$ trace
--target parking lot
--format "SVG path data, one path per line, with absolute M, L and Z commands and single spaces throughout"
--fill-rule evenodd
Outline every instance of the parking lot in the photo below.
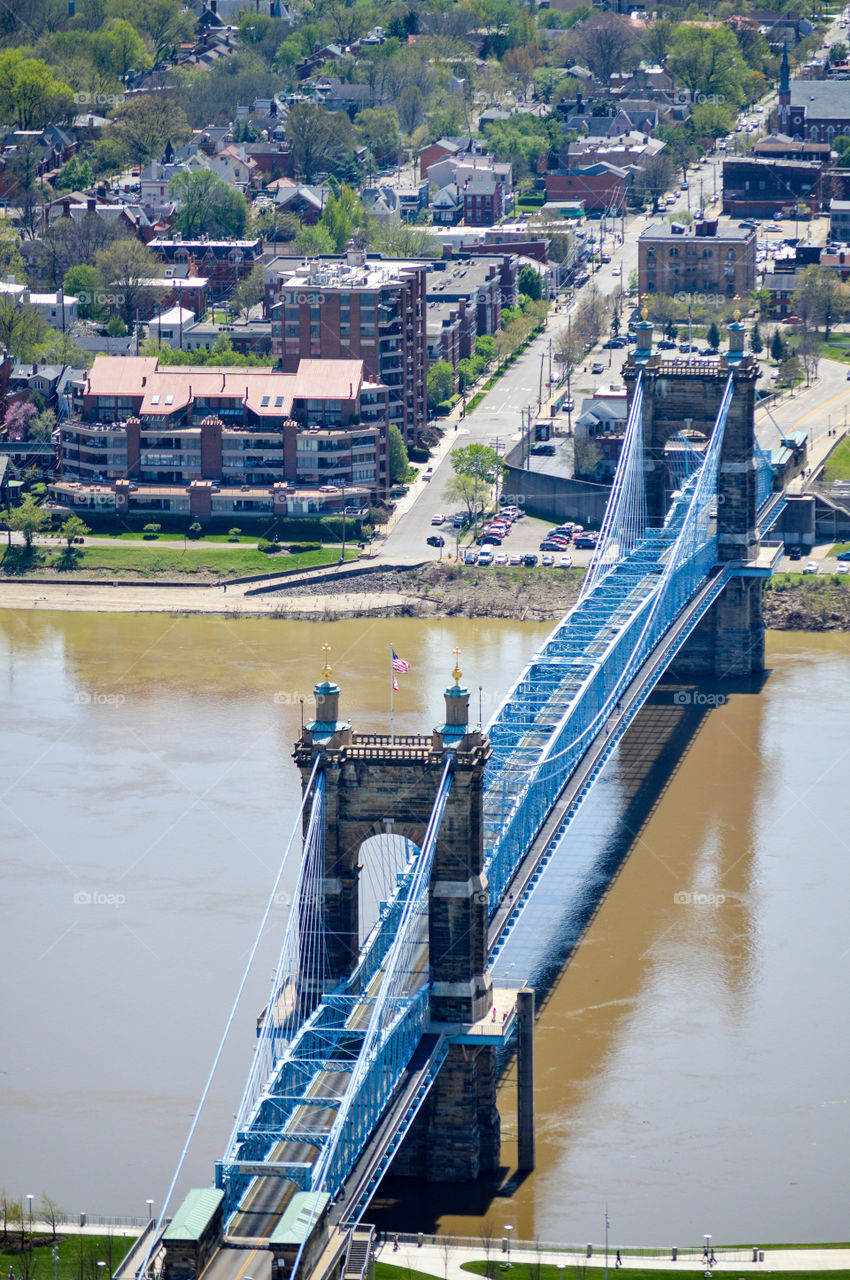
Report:
M 562 550 L 541 551 L 540 544 L 555 527 L 553 523 L 525 515 L 511 523 L 500 545 L 493 544 L 488 549 L 492 555 L 492 560 L 485 555 L 484 567 L 525 567 L 521 563 L 525 556 L 537 556 L 537 565 L 543 565 L 543 555 L 552 556 L 552 563 L 544 566 L 548 568 L 573 567 L 584 568 L 588 565 L 593 553 L 592 549 L 578 549 L 572 542 Z M 479 563 L 481 551 L 485 548 L 477 546 L 473 529 L 454 528 L 455 511 L 432 512 L 429 537 L 443 537 L 444 546 L 426 546 L 436 559 L 458 559 L 462 562 L 470 562 L 467 558 L 471 553 L 474 557 L 473 563 Z M 561 565 L 561 558 L 566 553 L 570 558 L 570 565 Z M 434 523 L 438 515 L 442 517 L 439 523 Z M 481 528 L 490 521 L 485 519 Z

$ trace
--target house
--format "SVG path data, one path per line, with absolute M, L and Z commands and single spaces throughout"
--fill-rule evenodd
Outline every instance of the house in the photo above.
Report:
M 850 244 L 850 201 L 832 199 L 829 206 L 830 218 L 830 239 L 841 244 Z
M 153 236 L 153 222 L 141 206 L 120 201 L 108 201 L 79 193 L 70 193 L 54 200 L 45 206 L 43 215 L 46 226 L 52 225 L 60 218 L 68 218 L 75 223 L 93 215 L 106 223 L 120 225 L 145 243 Z
M 449 183 L 435 194 L 431 202 L 432 219 L 435 224 L 446 226 L 455 224 L 461 220 L 464 210 L 464 204 L 462 196 L 456 184 Z
M 756 287 L 756 229 L 731 226 L 720 228 L 716 219 L 705 219 L 687 228 L 663 222 L 654 223 L 645 229 L 638 238 L 639 293 L 676 294 L 698 292 L 732 298 L 749 294 Z
M 263 259 L 263 243 L 260 237 L 248 239 L 213 239 L 206 237 L 184 240 L 179 234 L 170 238 L 156 237 L 149 242 L 148 247 L 162 261 L 164 269 L 176 265 L 184 267 L 190 275 L 205 277 L 209 282 L 209 293 L 212 301 L 219 301 L 232 295 L 239 283 L 249 276 L 254 266 Z
M 295 183 L 288 179 L 281 179 L 270 184 L 268 190 L 273 193 L 274 203 L 278 212 L 290 214 L 298 218 L 301 225 L 314 225 L 320 220 L 331 189 L 326 186 Z
M 499 183 L 503 190 L 503 206 L 509 205 L 512 191 L 512 167 L 510 163 L 496 162 L 490 154 L 447 156 L 430 164 L 428 171 L 428 181 L 440 189 L 453 182 L 461 191 L 466 182 L 480 174 L 485 173 Z
M 821 163 L 796 160 L 783 160 L 765 157 L 757 158 L 734 157 L 723 161 L 722 182 L 723 213 L 735 217 L 771 218 L 778 211 L 794 211 L 804 204 L 812 217 L 821 209 Z
M 494 226 L 503 216 L 505 192 L 502 185 L 494 174 L 483 172 L 476 172 L 464 182 L 460 193 L 463 200 L 463 212 L 464 220 L 468 225 L 479 226 Z
M 148 336 L 153 338 L 159 343 L 182 349 L 184 344 L 183 340 L 187 329 L 195 324 L 196 317 L 194 312 L 178 305 L 159 312 L 153 316 L 148 322 L 147 328 Z

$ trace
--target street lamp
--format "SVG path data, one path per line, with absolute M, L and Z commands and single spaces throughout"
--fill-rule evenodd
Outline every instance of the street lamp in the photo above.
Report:
M 704 1255 L 707 1266 L 709 1264 L 711 1255 L 710 1250 L 710 1243 L 712 1237 L 710 1233 L 705 1233 L 704 1237 L 705 1239 L 705 1246 Z
M 513 1229 L 513 1225 L 507 1224 L 505 1226 L 506 1236 L 506 1240 L 507 1250 L 506 1248 L 508 1266 L 510 1263 L 510 1253 L 511 1233 Z
M 35 1195 L 31 1194 L 27 1194 L 29 1218 L 29 1230 L 30 1238 L 32 1238 L 33 1229 L 32 1210 L 32 1203 Z
M 148 1208 L 149 1217 L 149 1221 L 152 1220 L 154 1200 L 152 1198 L 148 1198 L 146 1201 Z

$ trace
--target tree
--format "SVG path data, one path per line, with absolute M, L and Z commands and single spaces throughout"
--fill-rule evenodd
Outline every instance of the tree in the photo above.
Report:
M 0 222 L 0 277 L 4 280 L 11 279 L 18 283 L 26 282 L 26 273 L 21 252 L 21 240 L 19 235 L 5 219 Z
M 684 23 L 677 27 L 667 60 L 667 66 L 672 75 L 690 91 L 692 102 L 705 104 L 709 98 L 714 105 L 738 106 L 744 98 L 743 85 L 747 69 L 734 34 L 730 27 L 722 25 L 707 28 L 701 25 Z
M 840 319 L 846 311 L 846 297 L 837 274 L 829 268 L 812 265 L 805 268 L 799 278 L 799 282 L 792 296 L 792 305 L 796 314 L 815 328 L 824 327 L 825 339 L 829 339 L 831 327 L 835 321 Z
M 87 212 L 80 220 L 58 217 L 41 236 L 37 244 L 36 261 L 39 278 L 49 289 L 55 289 L 63 283 L 65 275 L 71 267 L 84 264 L 91 265 L 98 251 L 127 236 L 122 227 L 104 219 L 97 214 Z
M 360 142 L 369 149 L 378 163 L 395 162 L 399 157 L 401 149 L 401 138 L 398 114 L 393 106 L 382 106 L 373 108 L 365 108 L 356 115 L 354 123 Z
M 629 21 L 623 17 L 612 13 L 607 13 L 587 24 L 582 30 L 580 41 L 580 56 L 602 85 L 608 87 L 612 73 L 630 70 L 638 65 L 641 53 Z
M 27 139 L 15 147 L 7 162 L 5 171 L 14 199 L 20 210 L 20 223 L 29 238 L 34 239 L 41 214 L 38 182 L 39 148 L 33 141 Z
M 169 93 L 152 93 L 128 98 L 111 112 L 110 127 L 105 138 L 114 140 L 129 163 L 143 165 L 160 157 L 167 142 L 178 145 L 188 140 L 192 133 L 185 113 Z
M 542 295 L 542 285 L 540 273 L 528 264 L 521 268 L 519 275 L 519 289 L 520 293 L 534 300 L 540 299 Z
M 756 321 L 751 329 L 749 337 L 750 349 L 755 355 L 759 355 L 763 349 L 763 342 L 760 331 L 758 322 Z
M 719 102 L 701 102 L 693 107 L 690 122 L 692 133 L 696 139 L 705 138 L 714 139 L 723 136 L 732 131 L 735 123 L 735 109 Z
M 707 333 L 707 345 L 716 351 L 719 347 L 720 343 L 720 332 L 716 322 L 712 321 Z
M 93 266 L 81 264 L 68 269 L 61 284 L 66 295 L 78 298 L 78 313 L 81 319 L 102 319 L 106 314 L 105 296 L 101 287 L 99 274 Z
M 338 254 L 343 252 L 354 232 L 363 226 L 365 219 L 365 212 L 356 191 L 347 184 L 343 183 L 338 195 L 331 192 L 324 209 L 320 224 L 327 230 L 333 245 L 333 251 Z
M 388 459 L 389 481 L 391 485 L 399 484 L 406 478 L 409 462 L 406 446 L 400 430 L 395 423 L 390 423 L 388 434 Z
M 598 446 L 591 440 L 575 440 L 574 451 L 574 474 L 575 478 L 595 479 L 601 456 Z
M 296 236 L 293 243 L 296 252 L 303 256 L 320 256 L 332 253 L 334 247 L 332 238 L 326 227 L 320 223 L 314 226 L 303 226 Z
M 38 411 L 35 405 L 27 401 L 14 401 L 9 406 L 6 412 L 3 425 L 7 438 L 11 440 L 27 440 L 31 422 L 37 417 Z
M 41 313 L 33 306 L 18 302 L 12 295 L 0 294 L 0 345 L 4 346 L 20 361 L 30 360 L 47 337 L 48 327 Z
M 838 152 L 838 164 L 841 168 L 850 166 L 850 136 L 844 135 L 840 135 L 833 140 L 833 148 Z
M 369 234 L 369 248 L 387 257 L 440 258 L 442 251 L 441 241 L 433 235 L 428 227 L 400 221 L 396 223 L 376 224 Z
M 306 182 L 311 182 L 315 174 L 322 169 L 331 170 L 344 156 L 353 154 L 355 141 L 353 127 L 345 114 L 340 112 L 333 113 L 311 103 L 296 103 L 290 110 L 285 127 L 286 137 L 292 147 L 292 160 L 294 171 L 302 176 Z
M 55 412 L 49 408 L 45 408 L 36 414 L 29 424 L 27 434 L 30 440 L 42 443 L 51 443 L 57 423 L 57 417 Z
M 480 444 L 471 444 L 454 450 L 451 455 L 452 465 L 455 474 L 476 480 L 481 485 L 492 486 L 497 480 L 503 467 L 502 461 L 496 450 L 488 446 Z
M 782 360 L 780 365 L 776 382 L 778 387 L 789 387 L 794 385 L 803 375 L 803 369 L 800 362 L 795 356 L 791 355 Z
M 476 518 L 478 510 L 481 508 L 486 490 L 483 486 L 479 487 L 475 477 L 454 474 L 445 482 L 443 493 L 449 504 L 462 503 L 466 508 L 470 521 Z
M 63 81 L 56 79 L 46 63 L 38 59 L 26 56 L 26 50 L 11 48 L 0 51 L 0 117 L 5 121 L 12 121 L 19 130 L 39 130 L 53 121 L 63 121 L 72 116 L 74 111 L 74 97 L 70 86 Z
M 68 548 L 72 547 L 74 539 L 78 538 L 82 538 L 91 532 L 90 527 L 78 516 L 70 516 L 64 521 L 59 530 L 61 536 L 68 544 Z M 56 1229 L 54 1220 L 54 1240 Z
M 150 282 L 162 277 L 162 266 L 158 258 L 137 239 L 119 240 L 111 246 L 100 251 L 96 256 L 95 265 L 104 286 L 119 295 L 125 323 L 129 329 L 143 304 L 163 296 L 165 286 Z
M 51 523 L 50 513 L 46 511 L 36 503 L 32 496 L 28 494 L 20 505 L 11 509 L 8 514 L 7 521 L 9 529 L 13 532 L 18 532 L 22 534 L 27 551 L 31 550 L 35 535 L 44 531 Z
M 261 302 L 264 296 L 264 271 L 261 263 L 257 263 L 252 269 L 248 277 L 241 281 L 235 291 L 233 300 L 240 314 L 247 320 L 251 309 Z
M 53 184 L 57 191 L 72 190 L 82 191 L 91 186 L 93 182 L 93 176 L 91 166 L 88 160 L 79 160 L 76 156 L 72 156 L 62 167 L 56 177 Z
M 125 336 L 128 330 L 126 325 L 120 316 L 116 313 L 110 317 L 106 327 L 108 337 L 118 337 Z
M 138 73 L 148 69 L 152 64 L 152 60 L 146 49 L 144 42 L 133 25 L 124 19 L 116 18 L 109 21 L 104 30 L 98 34 L 95 55 L 98 65 L 116 79 L 124 83 L 130 70 Z
M 427 393 L 429 406 L 433 409 L 437 405 L 449 399 L 453 393 L 455 382 L 455 374 L 453 366 L 445 360 L 441 360 L 430 366 L 427 377 Z
M 109 16 L 124 19 L 147 35 L 151 44 L 154 64 L 172 56 L 181 42 L 188 40 L 193 32 L 196 19 L 178 0 L 108 0 L 107 9 Z
M 771 358 L 776 362 L 779 363 L 784 359 L 786 347 L 778 327 L 774 332 L 771 340 L 770 349 Z
M 179 204 L 176 227 L 182 235 L 190 239 L 197 239 L 203 234 L 233 238 L 240 238 L 244 233 L 249 211 L 245 197 L 231 187 L 211 169 L 205 168 L 191 171 L 183 170 L 174 175 L 169 184 L 169 193 Z

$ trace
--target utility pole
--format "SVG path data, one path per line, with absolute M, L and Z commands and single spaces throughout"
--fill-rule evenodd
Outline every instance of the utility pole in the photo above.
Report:
M 545 351 L 541 353 L 538 396 L 538 412 L 540 411 L 542 404 L 543 373 L 544 367 Z

